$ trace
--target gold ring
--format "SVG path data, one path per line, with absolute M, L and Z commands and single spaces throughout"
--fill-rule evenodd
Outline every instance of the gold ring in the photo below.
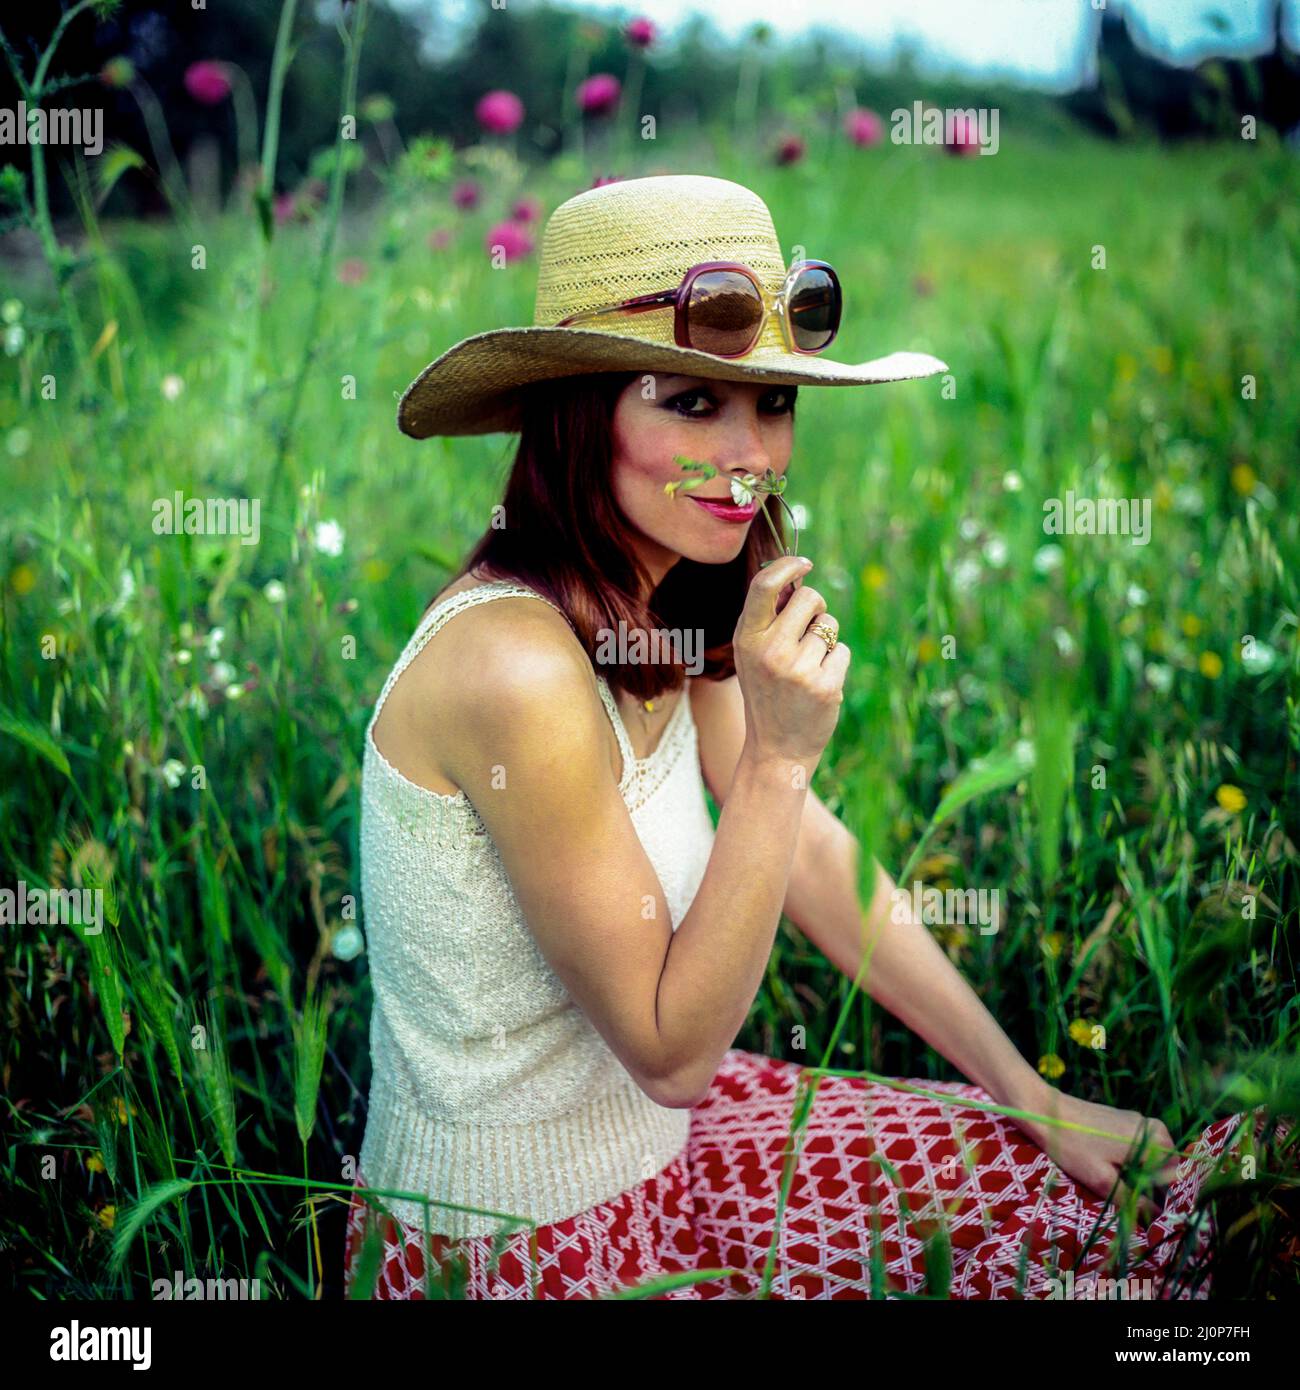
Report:
M 825 641 L 828 653 L 834 650 L 838 639 L 837 629 L 825 623 L 819 623 L 812 626 L 810 630 L 820 636 Z

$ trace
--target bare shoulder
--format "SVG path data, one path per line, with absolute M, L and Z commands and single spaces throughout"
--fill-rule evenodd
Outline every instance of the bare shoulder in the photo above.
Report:
M 557 714 L 567 714 L 571 725 L 584 709 L 600 709 L 589 660 L 562 614 L 534 597 L 510 596 L 473 604 L 448 618 L 407 667 L 391 691 L 374 729 L 374 739 L 381 752 L 410 779 L 447 795 L 464 786 L 457 772 L 468 757 L 477 763 L 480 749 L 503 746 L 503 738 L 522 725 L 541 738 L 554 737 L 557 730 L 548 726 Z

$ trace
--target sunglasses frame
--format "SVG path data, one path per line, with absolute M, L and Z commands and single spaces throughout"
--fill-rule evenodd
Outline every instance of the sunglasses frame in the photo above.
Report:
M 792 264 L 779 291 L 772 295 L 767 292 L 751 269 L 739 262 L 717 261 L 699 263 L 689 268 L 675 288 L 635 297 L 622 302 L 576 313 L 561 320 L 555 327 L 565 327 L 591 318 L 613 313 L 641 313 L 671 306 L 674 310 L 674 338 L 677 346 L 728 359 L 747 356 L 758 342 L 770 311 L 776 313 L 787 348 L 795 354 L 814 356 L 826 350 L 838 335 L 839 321 L 824 344 L 814 349 L 803 349 L 796 344 L 788 314 L 789 296 L 799 275 L 810 269 L 822 270 L 830 276 L 839 300 L 841 321 L 843 309 L 842 287 L 836 270 L 826 261 L 805 259 Z M 689 340 L 689 315 L 690 295 L 696 279 L 702 274 L 717 271 L 736 272 L 743 275 L 754 285 L 762 310 L 751 339 L 741 351 L 734 353 L 718 353 L 695 347 Z

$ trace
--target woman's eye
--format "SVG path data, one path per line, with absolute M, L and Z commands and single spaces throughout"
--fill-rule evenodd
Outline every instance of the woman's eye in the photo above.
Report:
M 761 401 L 761 409 L 770 413 L 786 413 L 793 410 L 795 397 L 794 392 L 788 388 L 777 388 L 765 394 Z
M 679 414 L 686 415 L 701 416 L 710 413 L 712 403 L 706 392 L 699 390 L 691 390 L 680 394 L 672 398 L 667 404 Z

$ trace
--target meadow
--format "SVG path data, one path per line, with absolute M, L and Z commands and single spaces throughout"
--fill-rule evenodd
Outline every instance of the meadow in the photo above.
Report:
M 174 220 L 101 221 L 90 184 L 60 240 L 79 257 L 53 282 L 35 256 L 0 262 L 5 353 L 0 371 L 0 887 L 103 889 L 104 930 L 29 921 L 4 926 L 6 1207 L 0 1232 L 7 1287 L 24 1297 L 140 1297 L 173 1272 L 263 1280 L 263 1297 L 337 1297 L 348 1177 L 364 1128 L 370 1000 L 356 866 L 362 733 L 381 682 L 425 606 L 487 524 L 510 462 L 508 438 L 410 441 L 395 430 L 396 396 L 422 365 L 464 335 L 532 320 L 535 251 L 492 264 L 490 232 L 528 197 L 546 213 L 604 173 L 708 172 L 749 185 L 767 201 L 783 244 L 837 265 L 847 293 L 841 360 L 912 348 L 944 358 L 948 376 L 872 389 L 803 389 L 786 500 L 800 508 L 801 542 L 854 654 L 845 704 L 815 788 L 899 882 L 1000 891 L 1001 929 L 933 928 L 1020 1050 L 1062 1089 L 1162 1117 L 1180 1143 L 1214 1118 L 1251 1105 L 1293 1117 L 1300 1108 L 1296 827 L 1300 716 L 1295 382 L 1300 225 L 1296 155 L 1265 141 L 1166 148 L 1023 136 L 1005 127 L 996 157 L 955 158 L 926 146 L 855 147 L 830 128 L 786 166 L 711 129 L 667 130 L 643 147 L 599 146 L 530 168 L 501 140 L 454 152 L 427 141 L 387 155 L 368 138 L 262 225 L 252 190 Z M 945 1060 L 860 994 L 787 921 L 738 1047 L 889 1076 L 960 1079 Z M 1298 1202 L 1293 1139 L 1263 1151 L 1256 1176 L 1219 1173 L 1205 1187 L 1223 1228 L 1213 1254 L 1219 1298 L 1295 1297 Z M 1149 536 L 1047 533 L 1044 503 L 1069 496 L 1146 502 Z M 165 522 L 175 497 L 257 500 L 258 536 L 190 534 Z M 475 183 L 478 205 L 457 207 L 454 187 Z

